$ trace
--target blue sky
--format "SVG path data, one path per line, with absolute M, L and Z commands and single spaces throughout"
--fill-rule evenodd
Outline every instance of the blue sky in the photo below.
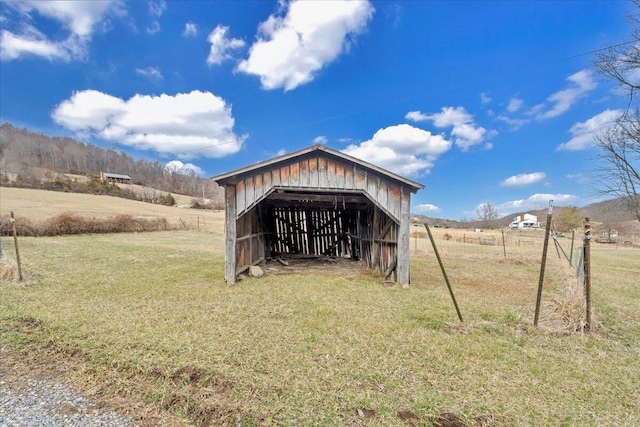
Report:
M 68 135 L 103 147 L 121 150 L 137 159 L 157 160 L 175 170 L 192 169 L 205 178 L 321 142 L 426 185 L 412 198 L 412 212 L 452 219 L 475 219 L 477 206 L 488 200 L 504 215 L 547 206 L 551 197 L 557 205 L 585 205 L 595 200 L 590 174 L 598 164 L 592 133 L 606 126 L 624 105 L 611 83 L 601 79 L 593 68 L 593 51 L 630 40 L 631 27 L 625 20 L 633 5 L 627 1 L 356 1 L 262 1 L 0 2 L 0 120 L 50 135 Z

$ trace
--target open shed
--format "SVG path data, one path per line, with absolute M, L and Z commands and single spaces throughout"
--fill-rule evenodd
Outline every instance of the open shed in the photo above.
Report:
M 410 284 L 409 240 L 411 195 L 425 186 L 320 144 L 310 147 L 213 177 L 225 192 L 225 278 L 228 283 L 235 283 L 237 275 L 270 256 L 281 253 L 341 256 L 358 260 L 376 272 L 393 272 L 396 281 L 402 284 Z

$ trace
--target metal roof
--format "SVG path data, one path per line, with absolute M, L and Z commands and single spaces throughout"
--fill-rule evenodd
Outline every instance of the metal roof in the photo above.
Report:
M 127 175 L 110 173 L 103 173 L 103 174 L 105 178 L 124 179 L 131 180 L 131 177 Z
M 377 166 L 346 154 L 329 148 L 321 144 L 317 144 L 306 148 L 267 160 L 263 161 L 219 175 L 209 178 L 221 185 L 232 183 L 234 177 L 283 162 L 317 151 L 322 151 L 328 154 L 357 164 L 363 167 L 374 171 L 411 187 L 416 191 L 424 188 L 424 185 L 408 179 Z

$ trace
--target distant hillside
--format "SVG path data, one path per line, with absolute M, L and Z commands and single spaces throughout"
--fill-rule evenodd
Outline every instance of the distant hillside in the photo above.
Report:
M 625 209 L 622 199 L 615 199 L 588 205 L 580 208 L 581 213 L 585 217 L 589 216 L 594 226 L 602 226 L 608 228 L 617 228 L 632 231 L 640 228 L 640 223 L 631 212 Z M 487 225 L 481 220 L 460 221 L 438 218 L 434 218 L 422 215 L 412 214 L 414 222 L 427 223 L 432 226 L 439 226 L 453 228 L 482 228 Z M 514 218 L 522 212 L 515 212 L 490 222 L 489 228 L 499 228 L 508 226 Z M 534 210 L 528 210 L 526 212 L 537 216 L 541 226 L 545 225 L 546 220 L 548 213 L 548 208 Z M 558 218 L 564 207 L 560 206 L 555 206 L 553 212 L 553 219 Z
M 163 192 L 181 194 L 196 198 L 204 198 L 212 201 L 216 204 L 222 204 L 222 191 L 216 183 L 208 179 L 199 177 L 193 173 L 187 174 L 169 170 L 162 163 L 143 160 L 135 160 L 124 153 L 114 149 L 105 149 L 67 137 L 50 136 L 15 127 L 7 122 L 0 126 L 0 167 L 3 177 L 18 177 L 26 183 L 43 181 L 58 173 L 69 173 L 84 176 L 97 176 L 102 172 L 106 172 L 129 175 L 135 184 L 156 189 Z

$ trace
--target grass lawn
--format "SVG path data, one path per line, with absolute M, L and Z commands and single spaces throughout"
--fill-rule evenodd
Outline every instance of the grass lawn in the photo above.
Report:
M 20 358 L 35 363 L 67 364 L 66 377 L 122 405 L 141 405 L 184 420 L 187 425 L 270 426 L 424 426 L 439 425 L 494 426 L 635 426 L 640 418 L 640 250 L 594 246 L 592 252 L 593 302 L 597 327 L 594 333 L 559 333 L 566 285 L 572 273 L 550 249 L 539 329 L 532 326 L 541 254 L 540 247 L 508 247 L 506 260 L 501 248 L 436 239 L 465 322 L 459 322 L 427 239 L 412 240 L 412 286 L 408 289 L 384 286 L 381 278 L 360 269 L 357 264 L 345 272 L 332 266 L 305 274 L 270 274 L 229 286 L 224 283 L 224 241 L 221 228 L 218 232 L 181 231 L 106 235 L 89 235 L 19 239 L 26 284 L 0 281 L 0 357 Z M 6 237 L 1 240 L 7 256 L 13 257 L 12 241 Z

